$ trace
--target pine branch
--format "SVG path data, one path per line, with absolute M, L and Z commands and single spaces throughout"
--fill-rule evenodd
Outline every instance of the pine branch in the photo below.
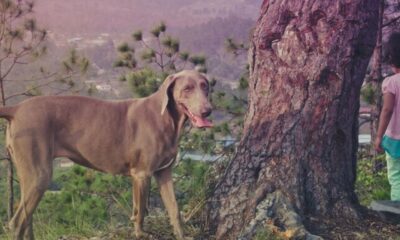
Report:
M 30 79 L 6 79 L 2 81 L 6 82 L 30 82 L 42 80 L 48 79 L 53 77 L 58 74 L 56 73 L 58 72 L 55 72 L 51 73 L 47 74 L 49 75 L 44 75 L 36 78 Z
M 64 78 L 58 79 L 54 79 L 45 83 L 37 85 L 26 90 L 21 92 L 15 93 L 9 96 L 5 97 L 5 99 L 6 101 L 12 98 L 19 96 L 32 96 L 29 92 L 36 90 L 43 87 L 50 87 L 50 83 L 51 84 L 62 81 L 68 79 L 72 78 L 71 77 L 70 75 L 66 76 L 62 77 Z M 72 85 L 71 87 L 66 90 L 69 90 L 73 88 L 73 86 Z M 53 76 L 57 75 L 56 74 L 55 72 Z
M 159 55 L 160 59 L 160 63 L 159 66 L 161 67 L 161 71 L 164 72 L 164 66 L 165 68 L 163 61 L 164 50 L 161 46 L 160 38 L 158 37 L 157 36 L 157 41 L 160 54 Z M 156 60 L 157 62 L 157 57 Z

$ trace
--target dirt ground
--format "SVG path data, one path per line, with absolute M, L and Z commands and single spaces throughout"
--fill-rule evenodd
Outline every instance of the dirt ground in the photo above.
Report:
M 324 220 L 318 219 L 308 219 L 307 225 L 311 232 L 328 240 L 394 240 L 400 240 L 400 216 L 378 214 L 370 210 L 365 210 L 364 216 L 359 220 L 337 219 Z

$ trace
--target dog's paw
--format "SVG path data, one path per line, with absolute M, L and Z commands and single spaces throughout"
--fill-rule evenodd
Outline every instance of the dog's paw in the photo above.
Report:
M 195 238 L 186 236 L 181 236 L 175 235 L 177 240 L 192 240 Z
M 176 238 L 179 240 L 194 240 L 194 238 L 192 237 L 184 237 L 180 238 Z
M 153 239 L 151 234 L 143 231 L 136 231 L 135 234 L 135 236 L 137 240 L 140 239 Z

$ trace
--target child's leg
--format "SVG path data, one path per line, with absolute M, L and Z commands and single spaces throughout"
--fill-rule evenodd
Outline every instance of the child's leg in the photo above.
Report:
M 391 200 L 394 201 L 400 201 L 400 158 L 396 159 L 391 157 L 387 152 L 386 154 L 388 178 L 388 179 L 391 186 Z

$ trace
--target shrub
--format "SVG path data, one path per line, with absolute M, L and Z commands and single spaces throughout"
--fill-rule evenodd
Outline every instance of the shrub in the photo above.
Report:
M 386 200 L 390 199 L 390 186 L 388 182 L 387 177 L 386 167 L 383 168 L 375 172 L 373 165 L 376 164 L 380 164 L 386 166 L 385 155 L 381 155 L 374 159 L 376 162 L 375 164 L 372 158 L 363 158 L 358 161 L 357 167 L 357 171 L 356 192 L 358 196 L 360 203 L 367 206 L 374 200 Z

